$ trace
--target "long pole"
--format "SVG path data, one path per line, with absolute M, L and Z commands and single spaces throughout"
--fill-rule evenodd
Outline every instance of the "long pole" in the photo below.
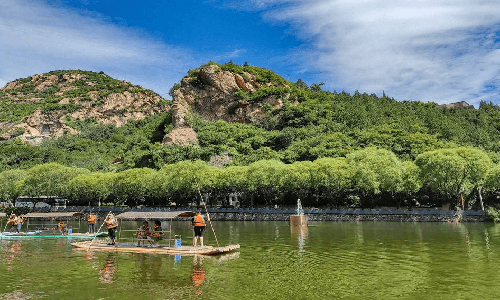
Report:
M 6 228 L 9 223 L 9 221 L 8 221 L 10 217 L 10 215 L 7 219 L 6 224 L 2 233 L 2 236 L 4 231 L 5 233 Z
M 87 251 L 89 250 L 91 245 L 94 241 L 98 235 L 98 234 L 100 231 L 102 227 L 105 223 L 104 221 L 99 228 L 97 233 L 95 233 L 95 235 L 88 247 L 87 250 Z M 108 212 L 108 213 L 105 218 L 104 220 L 106 220 L 108 216 L 111 212 Z
M 219 247 L 219 245 L 217 237 L 212 224 L 211 219 L 209 215 L 209 213 L 205 203 L 201 194 L 199 186 L 197 180 L 196 182 L 197 188 L 200 198 L 201 198 L 201 202 L 205 208 L 207 214 L 208 220 L 210 224 L 212 230 L 214 234 L 215 240 L 216 238 L 217 247 Z

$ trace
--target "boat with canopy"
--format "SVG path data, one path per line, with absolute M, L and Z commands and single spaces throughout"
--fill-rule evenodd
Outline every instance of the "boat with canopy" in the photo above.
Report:
M 168 241 L 168 244 L 162 244 L 149 237 L 143 247 L 137 247 L 134 242 L 130 243 L 118 242 L 113 245 L 109 245 L 104 241 L 85 241 L 72 243 L 73 247 L 80 249 L 89 250 L 119 252 L 140 253 L 184 255 L 190 256 L 195 255 L 218 255 L 234 251 L 240 248 L 240 245 L 235 245 L 219 246 L 217 241 L 217 246 L 190 246 L 182 245 L 176 237 L 172 237 L 172 219 L 188 220 L 196 214 L 191 211 L 169 211 L 137 212 L 132 211 L 125 212 L 116 216 L 119 221 L 122 220 L 170 220 L 169 225 L 169 229 L 162 233 L 168 233 L 168 238 L 163 239 L 163 241 Z M 174 245 L 170 244 L 174 241 Z
M 106 236 L 106 233 L 89 234 L 73 232 L 73 228 L 69 228 L 66 234 L 62 234 L 56 229 L 57 225 L 54 220 L 67 220 L 84 214 L 77 212 L 30 212 L 22 216 L 26 221 L 26 231 L 18 232 L 14 232 L 4 231 L 7 227 L 8 223 L 6 224 L 3 232 L 0 233 L 0 239 L 34 238 L 94 238 L 97 236 Z M 6 217 L 4 212 L 0 217 Z

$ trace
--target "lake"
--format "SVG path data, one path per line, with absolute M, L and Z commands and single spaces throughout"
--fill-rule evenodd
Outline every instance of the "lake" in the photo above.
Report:
M 500 225 L 489 223 L 455 224 L 451 223 L 345 222 L 312 222 L 305 229 L 291 229 L 285 221 L 238 222 L 214 222 L 214 228 L 220 244 L 241 244 L 240 252 L 214 258 L 120 253 L 89 252 L 73 249 L 67 239 L 24 239 L 0 241 L 0 299 L 441 299 L 496 299 L 500 293 Z M 176 221 L 172 225 L 175 233 L 182 236 L 183 244 L 191 244 L 190 222 Z M 121 240 L 129 241 L 139 223 L 130 221 L 122 225 Z M 208 226 L 205 234 L 206 244 L 215 245 L 214 236 Z M 73 222 L 74 231 L 78 231 L 78 222 Z

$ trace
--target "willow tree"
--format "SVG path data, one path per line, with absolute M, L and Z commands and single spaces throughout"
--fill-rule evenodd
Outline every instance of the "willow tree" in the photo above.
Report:
M 187 204 L 187 198 L 196 199 L 199 204 L 198 188 L 203 192 L 204 188 L 208 189 L 214 186 L 217 178 L 216 175 L 218 168 L 209 166 L 206 162 L 199 160 L 194 161 L 183 161 L 173 164 L 164 165 L 158 172 L 163 181 L 161 184 L 163 191 L 169 196 L 176 195 L 185 202 L 180 204 Z
M 285 167 L 281 169 L 280 179 L 280 183 L 282 187 L 282 190 L 287 190 L 295 195 L 299 198 L 305 198 L 310 195 L 313 187 L 313 178 L 311 172 L 314 166 L 313 162 L 307 161 L 297 161 L 292 164 L 283 166 Z M 282 193 L 277 194 L 282 196 Z
M 28 173 L 24 170 L 7 170 L 0 173 L 0 199 L 6 200 L 15 201 L 21 193 L 21 189 L 24 183 L 24 179 L 25 179 Z
M 352 178 L 353 180 L 353 188 L 359 191 L 365 203 L 373 204 L 369 197 L 374 194 L 379 194 L 384 191 L 390 193 L 393 199 L 395 193 L 401 191 L 403 187 L 402 174 L 402 164 L 396 155 L 392 152 L 384 149 L 380 149 L 369 147 L 352 153 L 347 156 L 347 160 L 354 173 Z
M 158 172 L 154 170 L 147 168 L 136 168 L 123 171 L 115 174 L 112 178 L 110 187 L 111 193 L 116 197 L 118 204 L 125 204 L 126 202 L 130 202 L 129 204 L 139 205 L 139 202 L 144 202 L 145 200 L 144 196 L 147 194 L 148 188 L 148 181 L 146 180 L 150 174 Z
M 336 158 L 322 158 L 315 160 L 311 169 L 311 187 L 316 191 L 317 195 L 324 198 L 337 199 L 345 199 L 346 192 L 351 189 L 352 184 L 353 170 L 349 165 L 346 159 L 342 157 L 338 157 Z M 330 204 L 337 206 L 340 204 L 338 200 Z
M 276 160 L 260 160 L 249 165 L 247 171 L 247 177 L 248 187 L 251 197 L 251 207 L 253 204 L 254 196 L 261 195 L 264 199 L 266 205 L 275 204 L 276 199 L 276 195 L 282 194 L 283 188 L 283 177 L 287 175 L 283 170 L 287 167 L 283 162 Z
M 106 173 L 94 172 L 96 173 L 81 174 L 70 180 L 68 184 L 70 193 L 72 198 L 84 201 L 91 203 L 92 202 L 98 202 L 99 205 L 111 195 L 111 187 L 114 177 L 116 173 Z
M 459 197 L 465 194 L 470 194 L 474 189 L 478 190 L 481 208 L 484 211 L 484 207 L 482 200 L 481 190 L 485 182 L 487 172 L 492 166 L 492 162 L 488 155 L 483 151 L 479 149 L 470 147 L 458 147 L 460 148 L 442 149 L 426 152 L 418 156 L 415 162 L 421 171 L 421 177 L 423 184 L 428 186 L 435 191 L 444 195 L 449 200 L 453 207 L 457 205 Z
M 87 169 L 72 167 L 68 167 L 55 163 L 50 163 L 48 164 L 38 165 L 27 170 L 27 174 L 23 185 L 22 192 L 29 196 L 70 196 L 70 192 L 68 184 L 70 180 L 81 174 L 86 174 L 91 172 Z

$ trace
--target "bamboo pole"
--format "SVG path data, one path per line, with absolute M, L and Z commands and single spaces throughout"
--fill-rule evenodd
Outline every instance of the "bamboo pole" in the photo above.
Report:
M 211 219 L 209 215 L 209 213 L 205 203 L 201 194 L 199 186 L 197 181 L 195 181 L 196 183 L 198 192 L 202 202 L 207 214 L 208 220 L 210 224 L 212 230 L 214 234 L 215 240 L 216 238 L 217 247 L 219 247 L 219 245 L 217 237 L 212 224 Z
M 88 245 L 87 252 L 90 249 L 91 245 L 94 241 L 99 233 L 102 227 L 105 223 L 104 221 L 99 228 L 97 232 L 96 232 L 94 237 L 89 244 L 89 247 Z M 111 212 L 108 212 L 108 213 L 104 219 L 105 221 L 107 217 L 108 217 Z

